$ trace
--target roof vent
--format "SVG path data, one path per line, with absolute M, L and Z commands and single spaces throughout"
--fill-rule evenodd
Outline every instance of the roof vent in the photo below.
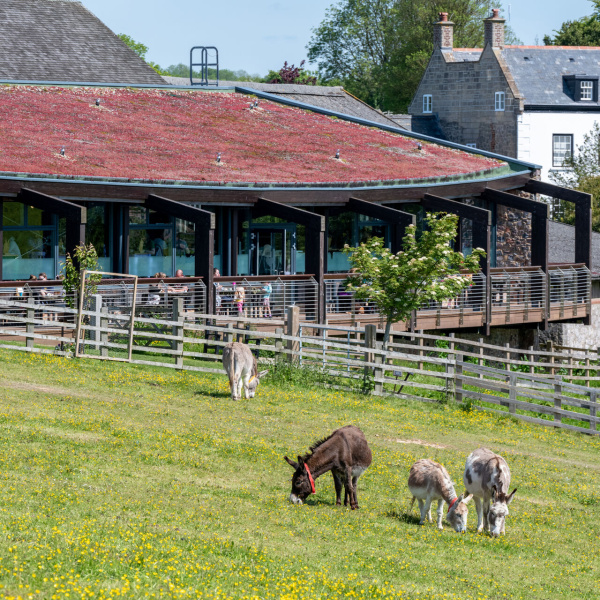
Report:
M 524 60 L 528 61 L 529 59 L 529 57 L 528 56 L 524 56 Z
M 571 62 L 575 62 L 575 59 L 571 57 L 570 59 L 569 57 L 569 61 Z

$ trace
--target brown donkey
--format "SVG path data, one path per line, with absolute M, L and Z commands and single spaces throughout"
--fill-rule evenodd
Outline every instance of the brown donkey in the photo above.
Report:
M 349 425 L 335 431 L 328 437 L 313 444 L 310 448 L 310 452 L 303 457 L 298 456 L 298 462 L 293 461 L 286 456 L 284 458 L 295 470 L 292 480 L 292 490 L 288 500 L 296 504 L 301 504 L 310 495 L 315 493 L 314 480 L 328 471 L 332 471 L 336 493 L 336 505 L 341 505 L 341 490 L 343 484 L 345 489 L 344 503 L 346 507 L 349 501 L 352 509 L 358 509 L 357 488 L 357 480 L 372 463 L 372 455 L 366 439 L 362 431 L 355 426 Z

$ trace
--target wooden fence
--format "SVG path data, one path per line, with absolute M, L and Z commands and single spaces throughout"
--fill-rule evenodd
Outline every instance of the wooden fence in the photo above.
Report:
M 169 319 L 152 314 L 109 313 L 106 309 L 79 311 L 63 307 L 0 301 L 0 348 L 71 356 L 75 354 L 93 359 L 126 361 L 137 364 L 222 374 L 220 349 L 234 339 L 250 343 L 260 359 L 277 364 L 291 363 L 326 374 L 328 384 L 337 388 L 432 402 L 458 401 L 467 410 L 482 410 L 501 413 L 531 422 L 593 434 L 598 434 L 597 400 L 600 388 L 593 385 L 600 380 L 599 353 L 550 348 L 524 351 L 471 340 L 418 333 L 395 334 L 385 351 L 381 346 L 381 331 L 371 324 L 361 329 L 300 322 L 298 307 L 290 307 L 286 319 L 269 321 L 269 328 L 264 330 L 265 320 L 209 315 L 187 311 L 183 299 L 175 299 Z

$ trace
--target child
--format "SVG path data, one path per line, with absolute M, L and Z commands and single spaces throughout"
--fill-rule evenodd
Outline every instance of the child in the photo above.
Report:
M 272 285 L 268 282 L 262 287 L 263 297 L 263 316 L 266 318 L 271 318 L 272 316 L 270 306 L 270 296 L 272 292 Z
M 243 307 L 245 299 L 245 290 L 243 286 L 236 286 L 234 296 L 234 301 L 237 305 L 238 313 L 240 316 L 243 312 Z

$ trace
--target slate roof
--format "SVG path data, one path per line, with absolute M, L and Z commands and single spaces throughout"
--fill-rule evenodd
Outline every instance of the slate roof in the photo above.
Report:
M 0 79 L 28 81 L 111 83 L 161 85 L 163 79 L 96 17 L 79 2 L 70 0 L 0 0 Z
M 449 54 L 452 58 L 454 62 L 475 62 L 479 60 L 481 56 L 482 49 L 464 48 L 457 48 L 450 51 L 444 51 L 444 54 Z
M 402 128 L 413 132 L 443 140 L 447 139 L 441 127 L 437 114 L 428 115 L 392 114 L 386 114 L 386 116 Z
M 314 86 L 287 84 L 276 84 L 252 82 L 220 81 L 218 87 L 237 87 L 250 88 L 325 109 L 390 126 L 398 126 L 395 122 L 382 113 L 345 91 L 341 86 Z M 189 86 L 189 79 L 185 78 L 164 76 L 164 81 L 171 85 L 184 86 Z
M 413 137 L 407 136 L 263 99 L 254 107 L 253 97 L 231 91 L 222 91 L 97 87 L 72 87 L 9 85 L 0 87 L 0 114 L 5 115 L 0 127 L 0 172 L 6 175 L 23 174 L 57 178 L 193 183 L 197 185 L 253 185 L 257 183 L 292 187 L 311 185 L 326 187 L 387 184 L 418 185 L 426 182 L 463 181 L 508 175 L 512 168 L 504 161 L 424 141 L 420 151 Z M 334 158 L 339 148 L 340 159 Z
M 597 102 L 576 102 L 573 98 L 563 80 L 563 75 L 586 75 L 598 77 L 600 73 L 600 47 L 570 47 L 548 46 L 539 47 L 517 46 L 507 46 L 502 49 L 502 55 L 507 64 L 520 92 L 525 97 L 525 105 L 549 105 L 558 106 L 571 105 L 581 107 L 583 103 L 588 106 L 593 105 L 598 106 Z

